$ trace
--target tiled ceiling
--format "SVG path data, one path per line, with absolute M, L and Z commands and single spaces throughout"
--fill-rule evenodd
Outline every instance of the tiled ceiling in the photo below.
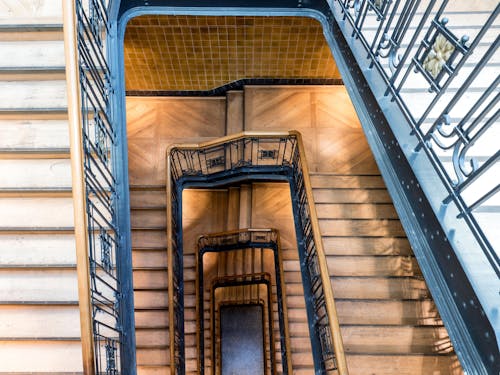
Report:
M 245 79 L 340 79 L 339 73 L 323 34 L 321 24 L 314 19 L 302 17 L 191 16 L 148 15 L 134 18 L 129 23 L 126 30 L 124 45 L 126 85 L 127 91 L 202 91 L 211 90 L 235 81 Z

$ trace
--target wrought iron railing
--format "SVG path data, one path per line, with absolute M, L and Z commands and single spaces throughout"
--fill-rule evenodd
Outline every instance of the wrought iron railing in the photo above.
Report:
M 284 279 L 281 250 L 278 231 L 273 229 L 241 229 L 243 230 L 232 231 L 201 236 L 198 241 L 197 260 L 197 300 L 198 308 L 200 315 L 204 312 L 203 302 L 204 298 L 204 284 L 203 255 L 210 252 L 221 253 L 228 251 L 251 249 L 260 249 L 260 251 L 272 251 L 274 255 L 274 268 L 272 264 L 265 267 L 261 262 L 261 257 L 256 258 L 262 269 L 256 270 L 250 275 L 228 275 L 219 279 L 219 285 L 250 285 L 264 281 L 262 272 L 267 272 L 273 271 L 275 278 L 275 284 L 277 299 L 278 318 L 279 322 L 282 374 L 292 374 L 290 351 L 290 336 L 288 326 L 288 316 L 286 302 L 286 293 L 283 287 Z M 204 351 L 204 321 L 201 315 L 198 325 L 200 353 L 199 364 L 199 374 L 205 374 Z M 271 373 L 276 374 L 274 353 L 271 355 Z M 271 320 L 269 337 L 272 343 L 272 351 L 274 351 L 274 342 Z M 216 363 L 213 349 L 212 354 L 212 367 Z M 271 294 L 269 296 L 267 305 L 271 305 Z M 216 327 L 212 326 L 212 336 Z M 252 263 L 249 268 L 255 268 Z M 271 289 L 270 283 L 267 290 Z
M 130 359 L 123 356 L 123 337 L 134 332 L 125 333 L 123 320 L 124 308 L 122 304 L 124 297 L 122 290 L 120 260 L 124 256 L 118 222 L 117 183 L 113 156 L 117 140 L 114 116 L 111 103 L 113 93 L 106 41 L 109 30 L 107 0 L 64 1 L 65 11 L 65 32 L 70 123 L 73 179 L 73 192 L 75 204 L 75 229 L 77 241 L 80 304 L 82 327 L 82 340 L 85 374 L 97 374 L 116 375 L 124 373 L 134 373 L 135 369 L 128 368 L 124 363 L 131 363 Z
M 491 140 L 498 137 L 500 107 L 499 102 L 499 90 L 500 76 L 497 69 L 491 68 L 500 62 L 498 51 L 500 40 L 498 33 L 500 4 L 469 17 L 484 17 L 479 28 L 453 22 L 457 6 L 467 7 L 467 2 L 450 2 L 446 0 L 407 0 L 328 0 L 332 11 L 351 26 L 354 46 L 361 46 L 370 62 L 370 68 L 377 70 L 385 86 L 385 95 L 398 104 L 411 127 L 411 131 L 418 139 L 417 153 L 423 149 L 449 194 L 443 201 L 444 205 L 454 202 L 460 212 L 458 219 L 465 220 L 496 273 L 500 278 L 499 246 L 497 230 L 491 226 L 486 227 L 481 215 L 492 211 L 499 212 L 500 187 L 498 176 L 500 156 L 500 143 Z M 467 29 L 462 37 L 457 35 L 461 29 Z
M 169 281 L 169 307 L 170 321 L 175 323 L 170 325 L 172 374 L 184 374 L 183 319 L 182 259 L 181 203 L 179 198 L 184 187 L 207 186 L 249 180 L 284 180 L 290 182 L 301 265 L 316 373 L 327 374 L 332 373 L 347 374 L 347 370 L 336 310 L 316 213 L 314 205 L 311 185 L 301 137 L 297 131 L 269 133 L 244 133 L 197 145 L 184 145 L 172 146 L 167 153 L 167 201 L 167 212 L 169 225 L 167 231 L 170 276 Z

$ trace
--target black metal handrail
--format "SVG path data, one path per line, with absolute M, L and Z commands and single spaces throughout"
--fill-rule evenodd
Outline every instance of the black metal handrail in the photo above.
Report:
M 466 222 L 495 272 L 500 277 L 500 254 L 493 248 L 499 244 L 491 242 L 498 236 L 494 229 L 487 230 L 478 220 L 478 215 L 499 206 L 500 190 L 497 176 L 500 157 L 500 143 L 496 142 L 486 150 L 481 143 L 493 135 L 494 127 L 499 127 L 499 89 L 500 77 L 497 70 L 487 70 L 494 59 L 498 63 L 498 49 L 500 37 L 493 25 L 498 23 L 500 4 L 490 10 L 480 28 L 473 37 L 466 35 L 459 37 L 454 32 L 458 25 L 449 26 L 448 11 L 452 16 L 454 8 L 447 0 L 431 0 L 425 3 L 418 0 L 332 0 L 331 6 L 334 13 L 350 24 L 355 42 L 362 45 L 370 62 L 370 66 L 378 71 L 385 85 L 385 94 L 398 104 L 411 127 L 411 132 L 419 139 L 415 152 L 424 151 L 449 194 L 443 200 L 444 205 L 454 202 L 460 213 L 458 217 Z M 416 101 L 414 96 L 414 84 L 428 86 L 428 94 Z M 473 155 L 479 148 L 485 155 L 478 158 Z M 488 83 L 479 84 L 479 78 Z
M 124 363 L 130 363 L 130 359 L 123 355 L 123 342 L 127 333 L 124 328 L 122 303 L 124 298 L 122 291 L 120 260 L 122 250 L 117 216 L 118 212 L 117 181 L 115 176 L 113 155 L 117 142 L 114 117 L 111 101 L 112 93 L 111 73 L 109 68 L 106 41 L 109 31 L 107 0 L 76 0 L 74 10 L 76 14 L 75 30 L 76 38 L 75 42 L 79 80 L 79 91 L 81 118 L 80 131 L 82 144 L 71 147 L 82 147 L 84 198 L 86 203 L 87 245 L 89 289 L 91 323 L 93 350 L 84 349 L 84 357 L 94 356 L 87 359 L 94 362 L 93 368 L 86 368 L 85 373 L 113 375 L 131 372 Z M 70 20 L 65 20 L 68 28 L 72 27 Z
M 326 374 L 332 373 L 347 374 L 347 369 L 331 285 L 314 204 L 302 140 L 299 132 L 254 133 L 247 132 L 199 145 L 173 145 L 167 152 L 167 201 L 168 226 L 167 231 L 170 276 L 169 281 L 169 307 L 170 321 L 175 323 L 170 326 L 172 374 L 184 374 L 183 282 L 181 208 L 180 196 L 185 186 L 213 186 L 247 180 L 280 180 L 289 181 L 291 190 L 294 215 L 306 301 L 315 368 L 317 373 Z

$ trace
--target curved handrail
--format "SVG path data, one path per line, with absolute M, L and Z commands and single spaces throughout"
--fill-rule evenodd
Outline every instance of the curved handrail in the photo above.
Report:
M 327 312 L 321 319 L 327 321 L 318 335 L 322 335 L 321 345 L 329 345 L 331 340 L 332 354 L 323 348 L 323 356 L 334 356 L 333 360 L 339 375 L 348 374 L 338 317 L 336 311 L 334 299 L 316 211 L 314 204 L 313 194 L 301 134 L 294 130 L 283 132 L 245 132 L 198 144 L 172 145 L 167 149 L 167 223 L 168 259 L 169 279 L 168 283 L 169 293 L 170 341 L 171 365 L 172 374 L 176 374 L 175 312 L 173 307 L 175 299 L 174 281 L 175 275 L 174 263 L 179 259 L 175 235 L 178 224 L 174 209 L 179 199 L 177 195 L 177 183 L 182 184 L 181 179 L 208 177 L 221 171 L 247 168 L 247 174 L 251 168 L 255 173 L 266 168 L 273 167 L 291 172 L 290 184 L 301 189 L 300 195 L 297 199 L 300 206 L 300 214 L 306 215 L 301 219 L 302 231 L 310 230 L 311 235 L 304 240 L 308 241 L 306 250 L 308 261 L 315 262 L 310 266 L 320 274 L 311 283 L 321 290 L 324 296 L 324 308 Z M 275 142 L 279 149 L 269 149 L 258 145 Z M 237 153 L 236 161 L 231 158 L 233 151 Z

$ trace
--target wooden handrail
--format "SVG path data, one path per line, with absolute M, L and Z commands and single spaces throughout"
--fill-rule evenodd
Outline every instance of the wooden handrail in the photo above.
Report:
M 249 138 L 274 138 L 287 137 L 291 136 L 300 135 L 299 131 L 292 130 L 290 131 L 246 131 L 222 137 L 212 140 L 204 142 L 198 143 L 171 144 L 167 149 L 166 154 L 168 159 L 171 150 L 175 149 L 190 150 L 200 149 L 222 145 L 226 143 L 242 139 Z
M 171 195 L 172 190 L 171 174 L 172 170 L 171 159 L 171 153 L 174 149 L 181 150 L 190 150 L 203 149 L 216 146 L 246 138 L 267 138 L 296 137 L 298 150 L 301 162 L 304 181 L 304 185 L 309 205 L 311 223 L 314 238 L 325 299 L 326 307 L 335 354 L 335 357 L 339 375 L 348 375 L 348 371 L 338 317 L 335 304 L 334 297 L 320 231 L 318 218 L 315 207 L 311 181 L 310 182 L 309 170 L 305 154 L 305 150 L 300 132 L 293 130 L 288 131 L 247 131 L 236 134 L 223 137 L 211 141 L 195 144 L 174 144 L 169 146 L 166 151 L 167 165 L 167 223 L 171 223 L 172 208 Z M 172 242 L 173 236 L 171 225 L 167 225 L 167 236 L 168 262 L 169 272 L 172 272 L 173 263 Z M 174 298 L 173 291 L 173 277 L 169 275 L 169 316 L 173 320 L 173 311 L 172 306 Z M 172 355 L 175 351 L 173 338 L 174 334 L 174 327 L 170 323 L 171 364 L 174 358 Z M 172 363 L 172 374 L 175 374 L 175 365 Z
M 84 375 L 95 375 L 93 328 L 92 319 L 92 311 L 90 289 L 90 274 L 88 248 L 88 229 L 84 180 L 82 120 L 79 69 L 77 47 L 77 30 L 76 9 L 75 0 L 63 0 L 63 25 L 66 67 L 65 66 L 68 102 L 68 120 L 69 124 L 73 203 L 74 209 L 74 225 L 76 253 L 81 334 L 83 369 Z
M 323 287 L 325 298 L 328 316 L 339 375 L 348 375 L 348 371 L 338 317 L 332 288 L 322 240 L 316 208 L 314 201 L 312 186 L 310 179 L 309 170 L 305 154 L 305 150 L 300 132 L 295 132 L 298 142 L 299 153 L 301 161 L 305 188 L 308 200 L 311 219 L 311 224 L 313 231 Z

